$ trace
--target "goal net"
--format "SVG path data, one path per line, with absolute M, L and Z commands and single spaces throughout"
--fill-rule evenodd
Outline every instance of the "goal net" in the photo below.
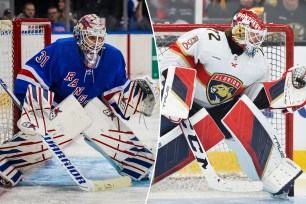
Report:
M 35 19 L 17 18 L 12 21 L 8 20 L 0 20 L 0 78 L 8 85 L 11 90 L 13 90 L 13 85 L 17 75 L 23 64 L 47 45 L 51 43 L 51 34 L 50 21 L 47 19 Z M 19 118 L 19 112 L 16 106 L 14 107 L 12 100 L 2 87 L 0 87 L 0 145 L 9 139 L 10 139 L 17 130 L 16 122 Z
M 293 66 L 293 33 L 290 27 L 286 25 L 273 25 L 267 24 L 268 33 L 265 41 L 263 44 L 263 50 L 270 65 L 271 80 L 279 79 L 287 69 Z M 151 188 L 151 192 L 179 191 L 183 192 L 198 191 L 203 191 L 208 188 L 206 181 L 197 163 L 193 161 L 188 165 L 179 171 L 156 183 Z M 221 142 L 208 151 L 208 156 L 213 167 L 221 178 L 232 180 L 247 180 L 248 178 L 242 171 L 237 160 L 235 153 L 229 149 L 225 142 Z M 155 37 L 157 49 L 157 55 L 159 62 L 163 57 L 164 53 L 169 49 L 169 45 L 175 42 L 179 36 L 188 31 L 198 28 L 212 28 L 217 30 L 224 31 L 231 26 L 226 24 L 182 25 L 175 24 L 175 25 L 165 24 L 161 25 L 155 24 L 154 26 Z M 287 156 L 292 159 L 293 150 L 292 131 L 292 123 L 293 117 L 290 113 L 285 116 L 280 112 L 271 112 L 265 109 L 263 113 L 270 121 L 276 131 L 282 146 L 286 151 Z

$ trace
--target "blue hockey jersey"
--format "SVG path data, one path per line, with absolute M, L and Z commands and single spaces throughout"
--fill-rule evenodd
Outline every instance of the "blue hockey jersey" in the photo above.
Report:
M 126 76 L 125 63 L 122 53 L 114 47 L 105 43 L 100 61 L 97 68 L 91 69 L 86 67 L 80 57 L 79 54 L 78 46 L 74 38 L 66 38 L 64 39 L 60 39 L 48 46 L 33 57 L 23 66 L 19 73 L 15 82 L 14 90 L 15 94 L 20 101 L 23 102 L 26 93 L 27 87 L 29 83 L 37 86 L 41 86 L 45 89 L 53 91 L 55 94 L 54 102 L 59 103 L 72 93 L 83 106 L 90 100 L 95 97 L 101 98 L 104 92 L 109 92 L 121 90 L 128 84 L 128 80 Z

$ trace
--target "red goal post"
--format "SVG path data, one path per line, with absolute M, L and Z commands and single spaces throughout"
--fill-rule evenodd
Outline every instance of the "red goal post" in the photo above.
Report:
M 18 73 L 22 66 L 28 60 L 36 54 L 43 48 L 51 43 L 51 23 L 49 19 L 43 18 L 16 18 L 12 20 L 0 20 L 0 50 L 1 54 L 0 58 L 1 62 L 0 66 L 1 78 L 8 84 L 10 89 L 14 89 L 13 85 Z M 1 107 L 0 116 L 0 144 L 4 142 L 12 136 L 18 130 L 16 123 L 20 116 L 18 108 L 14 106 L 11 100 L 1 87 L 0 89 L 0 109 Z
M 292 29 L 288 25 L 272 24 L 266 24 L 267 30 L 267 35 L 265 41 L 262 46 L 266 57 L 270 65 L 271 80 L 275 80 L 281 77 L 285 71 L 294 65 L 294 34 Z M 163 54 L 168 48 L 168 46 L 176 41 L 177 37 L 184 33 L 197 28 L 212 28 L 220 31 L 224 31 L 230 27 L 230 24 L 153 24 L 156 44 L 157 56 L 159 62 L 162 58 Z M 266 114 L 272 114 L 270 115 L 266 115 L 272 124 L 278 135 L 280 135 L 283 147 L 285 150 L 288 158 L 293 159 L 293 114 L 288 114 L 284 115 L 280 111 L 272 113 L 266 110 Z M 172 181 L 184 180 L 184 185 L 189 182 L 185 179 L 190 177 L 190 172 L 197 174 L 191 164 L 179 172 L 171 175 L 168 181 L 161 181 L 165 184 L 159 184 L 159 186 L 153 187 L 153 191 L 161 192 L 166 191 L 170 188 L 175 188 L 175 192 L 179 187 Z M 216 148 L 212 150 L 217 152 L 218 157 L 215 157 L 215 152 L 212 153 L 212 164 L 215 168 L 218 171 L 224 167 L 222 163 L 226 163 L 219 156 L 228 151 L 226 157 L 228 161 L 232 154 L 225 144 L 218 144 Z M 235 172 L 236 168 L 231 166 L 237 164 L 234 158 L 229 166 L 234 170 L 229 172 L 225 175 L 220 171 L 223 176 L 229 175 L 228 177 L 235 179 L 244 179 L 244 176 L 240 177 L 240 173 Z M 198 189 L 203 189 L 202 187 Z

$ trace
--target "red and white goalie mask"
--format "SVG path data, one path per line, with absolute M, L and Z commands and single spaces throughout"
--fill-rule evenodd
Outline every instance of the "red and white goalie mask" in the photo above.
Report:
M 233 18 L 231 26 L 232 26 L 232 37 L 233 41 L 237 43 L 240 47 L 242 47 L 245 52 L 248 56 L 253 57 L 256 53 L 256 49 L 260 48 L 261 45 L 265 38 L 265 37 L 267 30 L 264 23 L 263 22 L 259 16 L 254 12 L 250 10 L 245 9 L 241 9 Z
M 100 58 L 102 54 L 102 50 L 105 39 L 106 33 L 106 28 L 104 24 L 101 19 L 95 14 L 90 14 L 84 16 L 79 20 L 74 28 L 73 33 L 79 47 L 81 51 L 80 53 L 83 61 L 86 66 L 90 68 L 96 68 L 99 62 Z

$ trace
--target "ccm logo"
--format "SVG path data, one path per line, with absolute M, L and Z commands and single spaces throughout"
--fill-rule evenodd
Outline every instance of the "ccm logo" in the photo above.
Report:
M 191 133 L 195 133 L 193 127 L 188 120 L 186 120 L 181 123 L 185 133 L 188 133 L 187 140 L 188 143 L 191 148 L 196 159 L 201 166 L 202 168 L 206 169 L 208 164 L 208 159 L 202 148 L 202 146 L 196 135 Z

